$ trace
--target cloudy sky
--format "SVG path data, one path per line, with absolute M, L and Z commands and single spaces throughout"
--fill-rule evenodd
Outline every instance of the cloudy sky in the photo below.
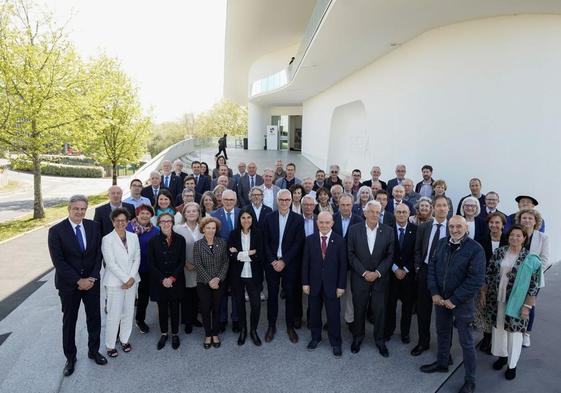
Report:
M 204 111 L 222 97 L 226 0 L 164 0 L 157 2 L 140 0 L 45 0 L 45 5 L 54 12 L 58 21 L 70 20 L 68 28 L 70 38 L 85 57 L 92 56 L 102 52 L 119 59 L 124 69 L 135 81 L 140 88 L 141 99 L 146 109 L 150 109 L 156 121 L 176 120 L 182 113 Z

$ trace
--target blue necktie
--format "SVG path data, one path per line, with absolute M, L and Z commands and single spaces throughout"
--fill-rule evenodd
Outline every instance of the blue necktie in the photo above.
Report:
M 80 225 L 77 225 L 76 228 L 76 234 L 77 240 L 79 244 L 80 249 L 82 253 L 85 251 L 85 248 L 81 231 L 80 229 Z
M 252 175 L 250 178 L 250 189 L 254 187 L 254 180 Z
M 169 176 L 165 176 L 165 187 L 168 188 L 169 188 Z
M 400 227 L 399 230 L 399 234 L 398 239 L 400 247 L 400 249 L 401 249 L 403 245 L 404 235 L 404 228 Z
M 233 226 L 231 218 L 232 213 L 230 212 L 228 212 L 227 215 L 228 228 L 229 232 L 233 230 Z

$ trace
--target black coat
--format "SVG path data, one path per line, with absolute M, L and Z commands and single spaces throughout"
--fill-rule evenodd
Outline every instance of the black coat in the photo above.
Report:
M 479 240 L 480 245 L 483 247 L 486 257 L 486 262 L 488 263 L 493 255 L 492 246 L 492 242 L 491 238 L 490 233 L 485 234 L 487 235 L 481 237 Z M 507 234 L 502 234 L 500 239 L 499 246 L 499 247 L 503 246 L 508 245 L 508 239 L 506 235 Z
M 300 270 L 303 247 L 305 238 L 304 223 L 303 217 L 296 213 L 289 211 L 289 215 L 287 221 L 282 241 L 281 247 L 283 260 L 286 264 L 286 268 L 295 273 L 301 274 Z M 264 267 L 272 269 L 271 265 L 272 261 L 277 260 L 277 250 L 280 238 L 279 231 L 279 212 L 275 211 L 267 216 L 264 223 L 265 233 L 265 260 Z
M 249 204 L 244 207 L 244 209 L 249 211 L 252 216 L 253 220 L 253 221 L 261 231 L 262 233 L 262 237 L 264 238 L 263 234 L 265 218 L 274 211 L 269 207 L 263 204 L 261 205 L 261 209 L 259 219 L 257 220 L 255 212 L 252 204 Z
M 400 246 L 397 230 L 397 226 L 393 226 L 394 234 L 394 246 L 393 263 L 397 265 L 401 269 L 407 268 L 410 275 L 415 275 L 415 265 L 414 261 L 415 255 L 415 247 L 417 230 L 417 226 L 411 223 L 407 223 L 404 234 L 403 245 Z
M 166 236 L 161 232 L 148 241 L 148 261 L 150 268 L 150 296 L 153 301 L 180 300 L 182 298 L 185 285 L 184 268 L 186 260 L 186 248 L 185 239 L 179 234 L 172 232 L 172 241 L 170 246 L 167 245 Z M 162 283 L 163 279 L 172 276 L 176 279 L 171 288 L 164 287 Z
M 263 237 L 262 233 L 258 228 L 254 226 L 250 233 L 250 250 L 256 250 L 256 254 L 250 256 L 251 262 L 252 280 L 258 283 L 263 283 L 263 266 L 264 252 Z M 240 279 L 244 263 L 237 260 L 238 252 L 242 251 L 241 230 L 240 228 L 235 228 L 230 234 L 227 248 L 230 262 L 228 276 L 232 280 L 238 280 Z M 230 252 L 230 248 L 234 247 L 239 251 L 234 253 Z
M 113 231 L 114 227 L 110 217 L 112 211 L 111 207 L 109 203 L 96 207 L 93 220 L 100 225 L 101 232 L 101 236 L 103 237 Z M 128 203 L 122 202 L 122 207 L 128 210 L 131 219 L 135 217 L 135 210 L 134 205 Z

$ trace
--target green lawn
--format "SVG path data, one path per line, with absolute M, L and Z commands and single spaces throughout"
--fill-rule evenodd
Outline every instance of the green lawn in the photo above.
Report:
M 6 240 L 35 228 L 40 227 L 53 222 L 59 219 L 67 216 L 67 203 L 62 203 L 53 207 L 45 208 L 45 218 L 41 219 L 32 219 L 32 213 L 20 218 L 0 223 L 0 241 Z M 107 193 L 96 195 L 88 196 L 90 208 L 107 200 Z

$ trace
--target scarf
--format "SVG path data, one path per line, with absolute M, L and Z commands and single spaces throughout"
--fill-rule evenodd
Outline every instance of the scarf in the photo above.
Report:
M 140 236 L 146 232 L 152 231 L 153 227 L 153 226 L 150 220 L 146 226 L 142 226 L 137 220 L 137 218 L 133 218 L 130 222 L 131 228 L 132 226 L 132 231 L 139 236 Z
M 541 261 L 538 255 L 534 254 L 528 254 L 518 270 L 506 307 L 505 314 L 513 318 L 520 319 L 520 311 L 525 301 L 530 284 L 531 277 L 534 272 L 538 272 L 542 268 Z M 540 277 L 538 274 L 538 281 L 537 285 L 539 288 L 540 281 Z

